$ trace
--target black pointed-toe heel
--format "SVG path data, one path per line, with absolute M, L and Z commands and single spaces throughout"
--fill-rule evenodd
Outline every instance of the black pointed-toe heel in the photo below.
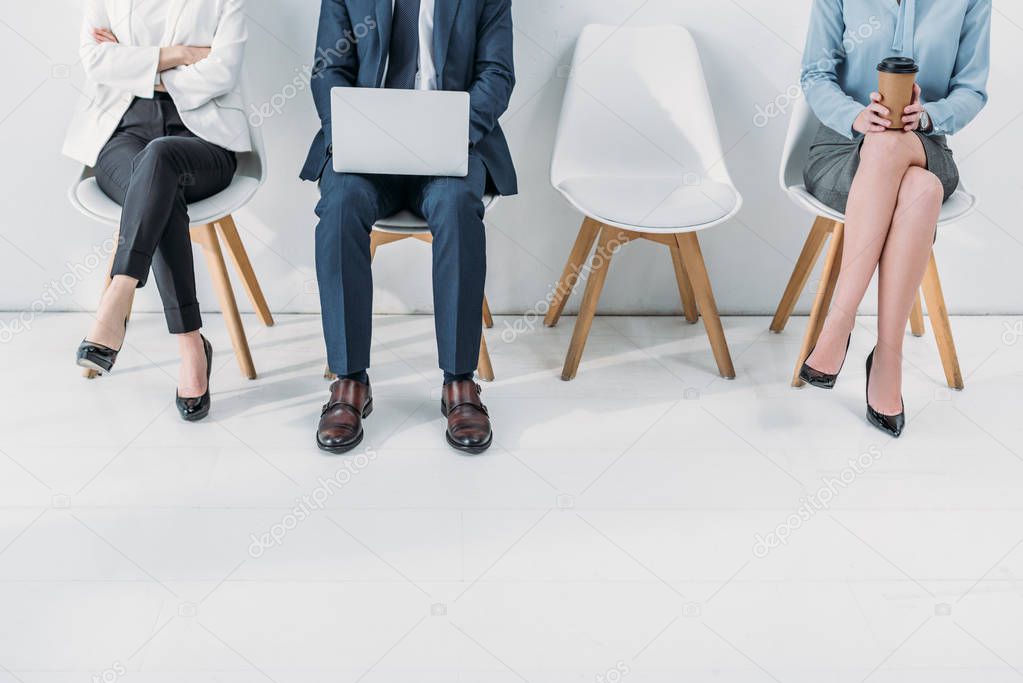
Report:
M 76 365 L 92 370 L 101 375 L 109 374 L 116 361 L 119 351 L 83 339 L 77 350 L 76 357 Z
M 836 383 L 838 376 L 844 366 L 845 358 L 843 358 L 843 362 L 837 373 L 831 374 L 821 372 L 811 367 L 804 361 L 799 374 L 800 379 L 805 383 L 819 388 L 828 389 L 833 389 Z M 851 333 L 847 342 L 846 357 L 851 343 Z M 807 358 L 812 354 L 814 349 L 813 348 Z
M 867 377 L 866 381 L 867 393 L 867 409 L 866 413 L 868 422 L 877 428 L 889 434 L 895 438 L 899 438 L 905 427 L 905 410 L 903 401 L 903 410 L 900 414 L 892 416 L 882 414 L 869 405 L 869 386 L 874 355 L 876 347 L 866 359 L 866 371 Z
M 100 344 L 83 339 L 76 352 L 76 365 L 92 370 L 101 375 L 110 373 L 117 359 L 120 349 L 115 350 Z M 127 329 L 128 321 L 126 318 L 125 323 L 125 329 Z
M 201 336 L 204 347 L 207 364 L 207 390 L 202 396 L 195 398 L 183 398 L 176 393 L 176 405 L 182 419 L 190 422 L 202 420 L 209 414 L 211 406 L 210 388 L 209 386 L 212 367 L 213 348 L 211 344 L 205 337 Z

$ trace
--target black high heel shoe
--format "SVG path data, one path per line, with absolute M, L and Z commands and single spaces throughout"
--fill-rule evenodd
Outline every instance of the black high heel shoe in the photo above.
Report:
M 895 438 L 899 438 L 905 426 L 905 410 L 903 401 L 903 409 L 900 414 L 892 416 L 882 414 L 869 405 L 869 385 L 875 348 L 866 360 L 867 413 L 867 420 L 877 428 L 889 434 Z
M 820 372 L 810 366 L 804 361 L 799 373 L 799 377 L 803 382 L 819 388 L 828 389 L 833 389 L 844 365 L 851 342 L 851 332 L 847 343 L 846 356 L 843 360 L 842 364 L 837 373 L 832 374 Z M 814 353 L 812 348 L 810 353 L 807 358 Z
M 95 371 L 100 375 L 110 374 L 121 349 L 115 350 L 100 344 L 83 339 L 76 352 L 76 365 Z M 125 318 L 125 330 L 129 321 Z
M 176 406 L 182 419 L 186 421 L 196 421 L 201 420 L 209 414 L 211 406 L 210 389 L 209 384 L 212 368 L 213 349 L 211 344 L 205 337 L 201 335 L 207 363 L 207 390 L 202 396 L 195 398 L 183 398 L 176 393 Z

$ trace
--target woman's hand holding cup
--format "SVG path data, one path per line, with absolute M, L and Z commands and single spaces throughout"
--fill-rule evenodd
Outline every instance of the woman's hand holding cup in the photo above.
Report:
M 921 89 L 919 85 L 914 85 L 914 91 L 912 104 L 905 109 L 903 115 L 904 131 L 909 132 L 920 130 L 921 118 L 924 108 L 920 100 L 921 96 Z
M 877 91 L 870 94 L 871 102 L 859 115 L 854 122 L 853 127 L 855 131 L 863 134 L 884 132 L 890 129 L 890 122 L 886 117 L 890 114 L 890 110 L 881 104 L 881 96 Z

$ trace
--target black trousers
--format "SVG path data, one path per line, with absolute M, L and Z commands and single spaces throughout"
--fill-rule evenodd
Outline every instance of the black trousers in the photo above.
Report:
M 135 99 L 99 155 L 95 170 L 97 182 L 103 192 L 123 207 L 118 246 L 110 275 L 125 275 L 138 279 L 140 288 L 146 284 L 151 267 L 163 303 L 168 329 L 173 334 L 192 332 L 202 327 L 196 291 L 187 204 L 207 198 L 227 188 L 233 179 L 237 164 L 235 154 L 195 136 L 184 125 L 171 98 L 159 91 L 153 99 Z

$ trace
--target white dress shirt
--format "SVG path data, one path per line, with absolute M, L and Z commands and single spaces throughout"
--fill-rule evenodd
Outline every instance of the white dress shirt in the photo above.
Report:
M 439 86 L 433 52 L 433 42 L 435 7 L 436 0 L 421 0 L 419 28 L 419 62 L 415 90 L 437 90 Z M 392 15 L 394 6 L 394 0 L 392 0 Z M 386 74 L 383 82 L 386 82 Z
M 165 2 L 150 1 L 136 3 L 132 8 L 131 20 L 132 24 L 132 31 L 137 37 L 137 45 L 151 47 L 165 47 L 160 44 L 165 32 L 168 12 Z M 161 85 L 161 75 L 157 67 L 154 79 L 154 85 Z
M 419 54 L 419 70 L 416 81 L 416 90 L 436 90 L 438 86 L 438 77 L 435 66 L 433 51 L 433 42 L 435 7 L 436 0 L 421 0 L 421 8 L 419 32 L 420 47 Z

